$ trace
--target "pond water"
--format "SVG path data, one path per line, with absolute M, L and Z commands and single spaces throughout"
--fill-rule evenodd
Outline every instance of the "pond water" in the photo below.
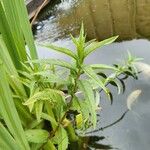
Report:
M 150 126 L 150 72 L 148 72 L 147 68 L 143 66 L 140 66 L 143 72 L 139 74 L 139 80 L 128 79 L 126 83 L 126 90 L 124 94 L 118 95 L 116 89 L 112 88 L 114 97 L 113 105 L 110 105 L 109 99 L 107 101 L 103 95 L 101 95 L 101 102 L 102 110 L 100 113 L 100 122 L 98 122 L 97 129 L 104 127 L 116 121 L 126 112 L 127 108 L 127 98 L 130 93 L 135 90 L 139 89 L 143 92 L 141 94 L 132 107 L 132 109 L 126 113 L 124 117 L 117 123 L 110 127 L 103 130 L 92 133 L 92 135 L 96 135 L 100 137 L 104 137 L 103 140 L 98 141 L 99 144 L 106 145 L 110 145 L 113 149 L 126 150 L 150 150 L 150 132 L 149 134 Z M 75 32 L 78 28 L 78 26 L 70 26 L 70 28 L 67 28 L 70 31 L 65 32 L 66 28 L 61 28 L 58 21 L 59 16 L 63 11 L 64 15 L 68 13 L 72 10 L 73 5 L 79 6 L 75 1 L 65 0 L 63 2 L 56 5 L 55 8 L 55 14 L 47 16 L 44 19 L 44 14 L 41 14 L 39 21 L 36 26 L 35 37 L 37 42 L 53 42 L 58 45 L 63 46 L 73 49 L 75 48 L 68 37 L 68 32 Z M 144 58 L 143 62 L 149 64 L 150 64 L 150 42 L 145 39 L 135 39 L 130 41 L 117 42 L 99 49 L 89 57 L 86 61 L 86 63 L 99 63 L 112 64 L 120 61 L 126 58 L 127 54 L 127 50 L 129 50 L 133 56 Z M 42 47 L 38 46 L 38 53 L 41 58 L 59 58 L 64 59 L 70 61 L 67 57 L 61 54 L 54 52 Z M 105 145 L 102 149 L 106 149 Z M 79 24 L 78 21 L 75 25 Z M 95 149 L 101 149 L 99 148 L 92 148 Z

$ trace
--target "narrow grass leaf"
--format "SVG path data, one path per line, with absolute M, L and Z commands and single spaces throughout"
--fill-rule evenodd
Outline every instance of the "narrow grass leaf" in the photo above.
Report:
M 0 149 L 11 150 L 20 150 L 19 144 L 18 146 L 16 142 L 11 135 L 4 126 L 0 123 Z
M 0 109 L 4 120 L 9 130 L 18 144 L 19 144 L 22 150 L 29 150 L 29 146 L 25 137 L 24 131 L 22 127 L 21 122 L 16 109 L 14 104 L 13 100 L 7 79 L 4 66 L 1 61 L 0 66 L 1 77 L 0 82 Z

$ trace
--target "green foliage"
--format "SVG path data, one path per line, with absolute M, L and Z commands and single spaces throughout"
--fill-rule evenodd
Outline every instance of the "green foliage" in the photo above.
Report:
M 19 144 L 18 146 L 16 142 L 13 138 L 4 126 L 0 123 L 0 136 L 1 134 L 0 139 L 0 144 L 1 148 L 0 146 L 1 149 L 14 150 L 20 150 Z
M 14 103 L 9 86 L 6 75 L 4 66 L 2 62 L 1 61 L 0 68 L 1 75 L 0 84 L 0 109 L 1 107 L 0 111 L 2 115 L 3 119 L 5 122 L 10 132 L 13 136 L 15 139 L 17 143 L 21 148 L 22 149 L 26 150 L 29 149 L 29 146 L 26 140 L 24 132 L 22 127 L 21 122 L 17 113 Z
M 26 64 L 34 63 L 35 64 L 39 64 L 40 68 L 37 72 L 31 72 L 28 68 L 28 73 L 29 74 L 25 75 L 29 83 L 34 80 L 37 84 L 36 89 L 38 86 L 38 92 L 43 94 L 42 96 L 38 95 L 38 101 L 45 103 L 45 99 L 46 93 L 42 93 L 46 90 L 50 90 L 54 89 L 58 91 L 57 94 L 63 92 L 59 95 L 64 103 L 65 104 L 61 103 L 61 108 L 59 104 L 61 101 L 59 97 L 55 96 L 51 93 L 48 97 L 47 101 L 51 105 L 52 111 L 49 115 L 51 115 L 51 119 L 45 115 L 48 113 L 47 107 L 45 110 L 43 105 L 43 109 L 42 115 L 44 113 L 46 119 L 55 126 L 52 131 L 51 134 L 56 136 L 60 130 L 68 126 L 65 119 L 71 118 L 68 121 L 70 122 L 74 122 L 73 127 L 83 132 L 90 128 L 95 128 L 97 123 L 97 112 L 100 108 L 100 95 L 102 91 L 105 92 L 109 99 L 113 102 L 113 96 L 107 86 L 109 84 L 118 88 L 118 94 L 125 91 L 125 87 L 124 80 L 129 76 L 133 76 L 136 80 L 138 72 L 134 66 L 134 62 L 138 61 L 138 59 L 133 57 L 129 54 L 128 59 L 123 65 L 116 64 L 113 66 L 102 64 L 92 64 L 88 65 L 84 63 L 84 61 L 88 55 L 96 50 L 96 48 L 112 43 L 117 37 L 117 36 L 108 39 L 101 42 L 96 42 L 94 39 L 94 44 L 92 41 L 86 44 L 85 39 L 84 30 L 82 25 L 79 37 L 75 38 L 71 36 L 72 40 L 76 47 L 76 52 L 71 50 L 53 45 L 45 45 L 46 47 L 51 48 L 56 51 L 67 55 L 67 56 L 72 58 L 72 63 L 65 61 L 66 60 L 48 59 L 34 60 L 26 62 Z M 37 101 L 36 96 L 33 95 L 33 97 L 31 97 L 24 103 L 29 105 L 31 101 L 36 102 Z M 54 140 L 54 144 L 58 144 L 59 148 L 59 143 Z M 109 70 L 109 74 L 104 72 L 106 69 L 107 73 Z M 36 114 L 36 110 L 32 112 Z M 68 138 L 67 133 L 65 138 Z M 54 120 L 52 120 L 53 115 L 54 116 Z M 72 118 L 71 114 L 75 117 Z M 61 75 L 60 72 L 64 72 Z M 73 113 L 69 112 L 73 110 Z
M 31 129 L 33 130 L 29 130 L 25 131 L 26 136 L 28 141 L 32 143 L 45 143 L 46 142 L 48 137 L 49 137 L 49 133 L 45 130 L 39 129 Z
M 33 59 L 37 59 L 37 54 L 34 43 L 33 37 L 28 18 L 28 14 L 26 8 L 24 0 L 1 0 L 0 3 L 0 33 L 1 33 L 7 47 L 10 55 L 16 68 L 19 69 L 21 69 L 20 63 L 18 62 L 22 61 L 22 62 L 27 60 L 26 43 L 30 51 L 30 57 Z
M 128 59 L 123 65 L 116 64 L 113 66 L 102 64 L 85 64 L 85 59 L 98 48 L 110 44 L 116 40 L 117 36 L 98 42 L 94 40 L 87 42 L 86 41 L 83 24 L 82 24 L 79 37 L 75 38 L 71 35 L 72 42 L 75 43 L 76 51 L 54 45 L 44 45 L 54 51 L 62 53 L 71 58 L 70 63 L 64 60 L 52 59 L 37 59 L 37 55 L 24 3 L 24 0 L 1 0 L 0 3 L 0 27 L 0 50 L 0 71 L 1 73 L 0 86 L 0 146 L 6 149 L 37 150 L 42 149 L 46 150 L 51 149 L 65 150 L 74 142 L 80 143 L 77 133 L 82 132 L 83 135 L 88 129 L 96 128 L 97 122 L 97 110 L 100 110 L 100 98 L 101 92 L 105 92 L 109 99 L 113 102 L 113 97 L 110 89 L 106 86 L 109 84 L 117 88 L 119 93 L 124 92 L 125 88 L 124 80 L 130 76 L 137 79 L 137 71 L 133 63 L 139 60 L 139 59 L 132 57 L 130 53 L 128 53 Z M 30 53 L 29 59 L 26 50 L 26 46 L 28 46 Z

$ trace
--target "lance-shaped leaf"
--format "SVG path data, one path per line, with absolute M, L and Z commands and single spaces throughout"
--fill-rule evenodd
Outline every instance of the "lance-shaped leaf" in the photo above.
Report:
M 103 64 L 93 64 L 89 66 L 92 67 L 94 69 L 107 69 L 117 71 L 119 70 L 115 67 Z
M 58 126 L 58 124 L 55 119 L 56 118 L 54 118 L 51 116 L 45 113 L 42 113 L 41 116 L 42 118 L 51 122 L 52 123 L 56 126 Z
M 91 118 L 93 125 L 94 129 L 96 126 L 96 121 L 97 123 L 96 114 L 96 108 L 94 94 L 93 90 L 91 86 L 90 82 L 89 82 L 86 80 L 81 81 L 83 80 L 79 80 L 78 83 L 79 88 L 83 93 L 85 97 L 85 100 L 88 101 L 90 113 L 91 114 Z
M 105 83 L 109 83 L 114 86 L 116 86 L 118 90 L 118 94 L 122 93 L 121 92 L 121 86 L 117 80 L 113 78 L 107 78 L 105 82 Z
M 110 38 L 109 38 L 100 42 L 93 42 L 88 46 L 85 48 L 85 52 L 84 57 L 85 57 L 94 51 L 98 48 L 102 47 L 106 45 L 110 44 L 115 41 L 118 37 L 119 36 L 115 36 Z
M 48 64 L 55 65 L 67 68 L 73 70 L 75 70 L 75 67 L 70 63 L 63 60 L 55 59 L 42 59 L 40 60 L 34 60 L 31 62 L 35 63 Z
M 52 49 L 50 50 L 55 50 L 55 51 L 63 53 L 75 59 L 77 59 L 77 55 L 70 50 L 66 48 L 55 46 L 57 45 L 42 45 L 42 46 Z
M 86 74 L 95 82 L 108 94 L 109 92 L 107 88 L 106 89 L 105 85 L 101 80 L 90 66 L 84 66 L 83 69 L 85 73 Z

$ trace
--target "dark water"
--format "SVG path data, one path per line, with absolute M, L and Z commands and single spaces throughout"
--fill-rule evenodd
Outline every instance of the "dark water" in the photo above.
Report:
M 113 149 L 126 150 L 150 150 L 150 89 L 150 74 L 143 72 L 139 76 L 139 80 L 128 79 L 126 83 L 126 90 L 124 94 L 118 95 L 116 90 L 112 89 L 114 97 L 113 105 L 110 105 L 110 102 L 101 94 L 101 102 L 102 110 L 99 118 L 100 122 L 98 122 L 97 129 L 102 128 L 114 122 L 120 118 L 124 114 L 127 109 L 127 98 L 130 93 L 139 88 L 142 92 L 140 96 L 133 105 L 131 110 L 127 112 L 125 116 L 119 122 L 112 126 L 101 131 L 95 132 L 91 135 L 96 135 L 100 137 L 104 137 L 97 143 L 105 145 L 112 145 Z M 144 58 L 143 62 L 149 64 L 150 64 L 150 42 L 145 39 L 140 39 L 138 40 L 134 40 L 117 43 L 112 44 L 99 49 L 89 57 L 86 61 L 86 63 L 99 63 L 112 64 L 116 62 L 120 62 L 122 60 L 126 58 L 128 49 L 131 53 L 133 55 Z M 49 16 L 49 18 L 38 23 L 37 29 L 35 36 L 37 42 L 53 42 L 58 45 L 63 46 L 73 49 L 75 48 L 68 38 L 68 34 L 64 32 L 66 29 L 62 30 L 59 26 L 59 24 L 57 21 L 57 16 L 61 12 L 63 12 L 70 9 L 72 3 L 69 0 L 57 5 L 56 13 L 57 15 Z M 66 56 L 59 53 L 55 53 L 39 46 L 38 47 L 39 56 L 43 58 L 59 58 L 69 60 Z M 43 23 L 42 28 L 39 24 Z M 142 70 L 147 69 L 143 66 Z

